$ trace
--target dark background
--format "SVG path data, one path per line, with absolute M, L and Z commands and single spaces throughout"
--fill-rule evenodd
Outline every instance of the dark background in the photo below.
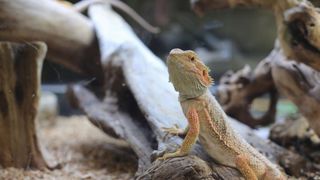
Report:
M 271 12 L 266 10 L 258 9 L 239 9 L 223 10 L 207 13 L 202 17 L 197 16 L 191 9 L 189 1 L 183 0 L 126 0 L 125 2 L 150 23 L 161 28 L 160 34 L 151 34 L 142 28 L 127 15 L 121 11 L 116 9 L 129 23 L 142 41 L 157 55 L 164 60 L 169 51 L 174 48 L 189 49 L 196 50 L 201 58 L 213 69 L 212 74 L 217 80 L 227 70 L 231 69 L 236 70 L 242 68 L 245 64 L 249 64 L 253 67 L 270 52 L 273 47 L 276 34 L 275 21 Z M 82 81 L 83 77 L 73 73 L 66 69 L 49 61 L 45 61 L 43 72 L 43 84 L 61 84 Z M 71 1 L 74 3 L 78 1 Z

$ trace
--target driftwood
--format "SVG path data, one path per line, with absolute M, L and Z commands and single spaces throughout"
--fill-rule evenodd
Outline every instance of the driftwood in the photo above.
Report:
M 229 71 L 221 77 L 217 91 L 217 98 L 221 104 L 226 113 L 230 116 L 246 124 L 251 127 L 254 127 L 268 125 L 275 122 L 276 106 L 278 98 L 278 94 L 275 89 L 274 85 L 272 81 L 270 62 L 271 58 L 273 55 L 272 53 L 269 57 L 259 63 L 253 73 L 249 66 L 245 66 L 243 69 L 236 72 Z M 268 111 L 260 118 L 255 118 L 251 115 L 250 110 L 250 106 L 255 98 L 265 94 L 269 94 L 270 100 Z
M 40 91 L 41 72 L 43 60 L 46 54 L 47 48 L 45 44 L 40 42 L 19 44 L 1 42 L 0 45 L 0 126 L 0 162 L 1 166 L 6 167 L 31 168 L 44 169 L 48 167 L 48 166 L 41 153 L 38 144 L 36 132 L 35 119 L 37 114 Z
M 176 179 L 182 179 L 186 177 L 216 179 L 240 179 L 241 176 L 237 170 L 214 163 L 203 150 L 200 145 L 196 145 L 190 156 L 171 159 L 164 161 L 154 161 L 155 158 L 166 151 L 172 151 L 176 149 L 183 140 L 179 137 L 168 136 L 160 129 L 163 127 L 169 127 L 175 124 L 182 128 L 186 126 L 187 122 L 178 103 L 178 95 L 172 86 L 168 81 L 168 74 L 167 69 L 163 62 L 152 53 L 136 36 L 128 25 L 115 13 L 106 6 L 99 5 L 95 5 L 90 8 L 88 13 L 96 29 L 102 59 L 101 60 L 105 74 L 106 86 L 102 88 L 103 93 L 97 95 L 85 87 L 78 85 L 74 85 L 69 88 L 69 96 L 73 103 L 84 111 L 87 115 L 92 123 L 99 127 L 106 133 L 114 137 L 118 137 L 126 140 L 130 145 L 139 158 L 139 169 L 137 173 L 137 179 L 154 179 L 172 177 Z M 272 161 L 276 163 L 285 154 L 292 156 L 296 160 L 286 164 L 288 169 L 294 166 L 298 162 L 304 161 L 302 157 L 284 149 L 270 142 L 261 139 L 254 135 L 251 129 L 230 118 L 233 129 L 241 129 L 240 133 L 244 138 Z M 112 25 L 113 29 L 109 29 Z
M 273 11 L 276 17 L 278 37 L 282 49 L 284 54 L 288 59 L 307 64 L 307 65 L 316 70 L 320 71 L 320 63 L 319 59 L 320 53 L 319 49 L 320 45 L 319 32 L 320 34 L 320 24 L 318 20 L 320 15 L 316 7 L 307 0 L 284 0 L 280 1 L 274 0 L 231 0 L 227 1 L 221 0 L 193 0 L 192 5 L 193 9 L 200 14 L 204 13 L 205 11 L 215 9 L 230 8 L 239 6 L 252 7 L 259 7 L 269 9 Z
M 254 72 L 248 70 L 244 75 L 244 69 L 235 73 L 228 73 L 222 78 L 220 89 L 218 95 L 227 113 L 253 127 L 260 125 L 265 125 L 274 121 L 276 97 L 276 90 L 287 97 L 297 105 L 300 111 L 307 119 L 310 125 L 319 136 L 320 134 L 320 114 L 319 110 L 320 104 L 320 89 L 319 85 L 320 79 L 320 63 L 319 38 L 320 29 L 318 20 L 320 15 L 315 7 L 307 1 L 299 1 L 293 0 L 275 1 L 249 0 L 239 1 L 237 0 L 221 2 L 223 6 L 218 5 L 219 0 L 213 1 L 201 0 L 193 1 L 193 6 L 196 11 L 201 12 L 210 9 L 229 8 L 235 6 L 258 6 L 271 9 L 275 12 L 277 22 L 279 43 L 277 43 L 273 51 L 267 58 L 260 62 Z M 269 111 L 260 119 L 253 119 L 248 110 L 253 99 L 267 93 L 271 94 L 271 101 Z
M 22 42 L 35 41 L 44 41 L 48 46 L 48 58 L 53 61 L 62 65 L 76 72 L 95 77 L 100 81 L 102 77 L 101 67 L 99 63 L 99 54 L 94 31 L 91 22 L 84 16 L 72 9 L 52 0 L 13 0 L 0 0 L 0 17 L 1 21 L 0 28 L 0 41 Z
M 320 72 L 317 71 L 303 64 L 299 64 L 292 61 L 287 62 L 283 55 L 281 56 L 281 49 L 279 52 L 279 56 L 277 60 L 272 68 L 272 72 L 273 80 L 279 92 L 288 97 L 291 101 L 295 103 L 303 116 L 305 116 L 309 123 L 311 128 L 320 136 L 320 114 L 319 110 L 320 106 Z
M 261 73 L 254 73 L 250 71 L 244 77 L 243 73 L 244 69 L 232 74 L 233 73 L 228 73 L 223 77 L 217 94 L 227 113 L 231 113 L 234 118 L 239 118 L 242 122 L 252 124 L 250 120 L 250 113 L 244 115 L 245 110 L 249 108 L 251 102 L 247 99 L 252 99 L 267 93 L 275 93 L 275 89 L 283 95 L 289 98 L 292 102 L 296 104 L 299 110 L 308 120 L 311 128 L 320 136 L 320 114 L 319 110 L 320 106 L 320 72 L 317 71 L 303 64 L 287 60 L 279 46 L 276 46 L 272 53 L 265 59 L 260 62 L 255 71 Z M 255 126 L 264 125 L 258 121 L 255 121 Z M 274 118 L 274 111 L 266 113 Z M 239 94 L 244 96 L 236 96 L 233 94 Z M 232 113 L 240 110 L 244 112 Z M 231 81 L 235 79 L 238 81 Z M 258 81 L 255 79 L 261 79 Z

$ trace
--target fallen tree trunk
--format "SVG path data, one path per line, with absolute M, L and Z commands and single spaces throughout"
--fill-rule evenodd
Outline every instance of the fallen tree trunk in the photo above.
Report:
M 97 31 L 97 36 L 99 40 L 103 68 L 105 73 L 106 85 L 102 90 L 104 95 L 95 94 L 86 88 L 79 85 L 71 86 L 69 90 L 69 96 L 74 104 L 83 110 L 87 115 L 92 123 L 101 128 L 104 132 L 113 136 L 125 139 L 130 145 L 139 158 L 139 169 L 137 173 L 137 179 L 154 179 L 168 177 L 173 177 L 176 179 L 182 179 L 186 177 L 205 177 L 215 179 L 239 179 L 241 176 L 237 170 L 214 163 L 211 158 L 207 155 L 198 143 L 191 154 L 197 156 L 190 156 L 172 159 L 164 161 L 153 161 L 156 157 L 164 153 L 164 151 L 172 151 L 176 149 L 183 140 L 178 137 L 168 136 L 160 129 L 163 127 L 169 127 L 175 124 L 181 127 L 185 127 L 187 123 L 180 106 L 178 102 L 178 95 L 168 81 L 168 74 L 167 69 L 163 62 L 152 53 L 136 36 L 128 25 L 120 17 L 107 7 L 100 5 L 94 5 L 89 10 L 89 15 L 93 22 Z M 284 154 L 289 154 L 297 159 L 287 166 L 293 167 L 298 162 L 303 161 L 303 158 L 296 154 L 290 152 L 274 144 L 261 139 L 255 136 L 251 129 L 231 119 L 230 119 L 233 129 L 241 129 L 241 134 L 246 140 L 269 158 L 269 159 L 277 164 Z M 113 29 L 109 29 L 112 25 Z
M 37 114 L 39 97 L 40 95 L 40 85 L 42 64 L 46 54 L 47 48 L 45 44 L 40 42 L 20 44 L 1 42 L 0 45 L 0 126 L 0 165 L 4 167 L 13 167 L 29 169 L 29 168 L 44 169 L 48 167 L 48 166 L 39 149 L 36 131 L 35 120 Z

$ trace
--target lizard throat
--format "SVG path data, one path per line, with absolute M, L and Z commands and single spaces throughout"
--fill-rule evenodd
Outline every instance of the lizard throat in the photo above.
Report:
M 198 89 L 190 89 L 189 88 L 188 93 L 185 93 L 179 92 L 179 100 L 180 102 L 183 101 L 197 98 L 201 96 L 206 93 L 206 91 L 209 89 L 205 88 L 200 88 Z
M 200 82 L 200 81 L 196 76 L 192 75 L 191 75 L 185 71 L 174 71 L 169 73 L 170 75 L 170 80 L 172 83 L 175 89 L 179 94 L 180 99 L 190 99 L 198 97 L 202 95 L 207 91 L 208 87 Z

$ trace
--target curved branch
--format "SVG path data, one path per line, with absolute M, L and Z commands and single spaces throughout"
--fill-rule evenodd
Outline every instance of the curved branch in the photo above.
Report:
M 55 1 L 48 0 L 44 1 L 32 0 L 16 0 L 12 1 L 8 0 L 0 0 L 0 17 L 1 21 L 0 28 L 0 41 L 22 42 L 35 41 L 44 41 L 48 46 L 48 58 L 67 67 L 68 68 L 77 72 L 92 76 L 102 77 L 101 67 L 99 69 L 99 52 L 95 37 L 95 33 L 92 24 L 88 19 L 71 8 L 68 8 Z

